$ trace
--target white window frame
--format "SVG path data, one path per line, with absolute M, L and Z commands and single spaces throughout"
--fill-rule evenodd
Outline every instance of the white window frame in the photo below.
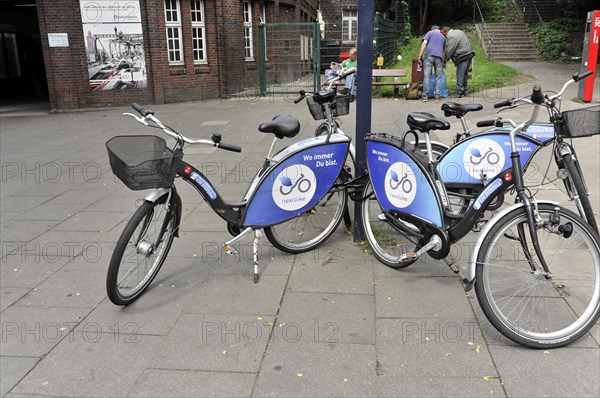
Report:
M 268 60 L 267 52 L 267 45 L 266 41 L 267 35 L 266 27 L 266 6 L 265 2 L 261 2 L 260 5 L 260 22 L 264 24 L 265 24 L 264 28 L 263 26 L 264 31 L 265 43 L 262 44 L 265 46 L 265 61 Z
M 250 1 L 243 1 L 244 32 L 245 56 L 245 61 L 254 61 L 253 52 L 253 46 L 252 23 L 252 9 Z
M 184 63 L 183 42 L 181 20 L 181 5 L 180 0 L 165 0 L 165 19 L 167 42 L 167 48 L 169 65 L 183 65 Z
M 204 2 L 203 0 L 191 0 L 191 13 L 192 37 L 194 60 L 194 64 L 207 64 L 206 32 L 205 23 Z
M 354 38 L 352 33 L 354 29 L 357 33 L 358 13 L 358 9 L 342 9 L 342 42 L 356 42 L 356 35 L 355 33 Z

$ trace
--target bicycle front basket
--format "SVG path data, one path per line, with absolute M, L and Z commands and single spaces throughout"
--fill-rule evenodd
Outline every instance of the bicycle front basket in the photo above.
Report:
M 326 114 L 321 104 L 316 102 L 310 96 L 306 98 L 309 110 L 314 120 L 321 120 L 326 118 Z
M 563 120 L 563 134 L 571 138 L 586 137 L 600 134 L 600 105 L 596 106 L 573 110 L 562 112 Z
M 350 108 L 350 98 L 352 98 L 348 95 L 337 95 L 336 98 L 336 106 L 334 112 L 334 116 L 341 116 L 349 114 Z
M 161 187 L 170 187 L 175 177 L 177 166 L 183 155 L 180 149 L 174 152 L 166 146 L 165 140 L 156 136 L 147 136 L 117 136 L 109 140 L 106 144 L 111 168 L 113 172 L 129 189 L 140 190 Z

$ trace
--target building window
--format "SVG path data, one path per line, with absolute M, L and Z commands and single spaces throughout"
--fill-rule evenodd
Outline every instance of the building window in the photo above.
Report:
M 355 42 L 357 38 L 357 31 L 358 13 L 357 9 L 347 9 L 342 11 L 342 40 L 345 41 Z
M 179 0 L 165 0 L 165 16 L 167 39 L 167 46 L 168 50 L 169 64 L 183 64 L 182 35 L 180 9 L 181 9 Z
M 205 20 L 204 18 L 204 6 L 202 0 L 192 0 L 191 3 L 192 38 L 194 58 L 194 63 L 207 63 L 206 44 Z
M 252 27 L 252 16 L 251 3 L 248 1 L 243 1 L 244 25 L 244 30 L 245 52 L 245 57 L 246 61 L 253 61 L 253 50 Z

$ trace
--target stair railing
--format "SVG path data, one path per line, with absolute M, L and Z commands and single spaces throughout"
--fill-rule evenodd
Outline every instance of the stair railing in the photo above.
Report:
M 477 1 L 474 1 L 473 24 L 475 24 L 476 18 L 476 12 L 478 12 L 481 22 L 480 27 L 480 37 L 482 45 L 487 54 L 487 58 L 489 59 L 492 47 L 493 42 L 493 38 L 489 31 L 488 27 L 487 27 L 483 16 L 481 10 Z
M 536 13 L 540 23 L 544 23 L 543 19 L 542 18 L 536 5 L 536 1 L 534 0 L 531 0 L 527 1 L 523 1 L 523 13 L 524 17 L 527 22 L 528 23 L 532 23 L 532 19 L 536 17 L 535 16 L 532 18 L 532 13 Z

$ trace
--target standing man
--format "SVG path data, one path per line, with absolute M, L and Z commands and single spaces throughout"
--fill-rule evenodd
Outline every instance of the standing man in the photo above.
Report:
M 434 25 L 424 38 L 420 49 L 419 58 L 421 61 L 422 59 L 423 52 L 425 52 L 423 81 L 423 94 L 422 101 L 427 102 L 428 98 L 431 71 L 434 69 L 436 74 L 435 81 L 434 97 L 436 102 L 439 102 L 440 98 L 441 82 L 441 77 L 443 70 L 443 66 L 445 39 L 444 35 L 440 31 L 439 26 Z
M 468 71 L 471 61 L 475 54 L 473 51 L 472 46 L 466 34 L 462 31 L 445 26 L 442 30 L 442 34 L 446 37 L 446 46 L 445 50 L 444 63 L 451 59 L 456 66 L 457 88 L 457 94 L 460 99 L 468 94 Z

